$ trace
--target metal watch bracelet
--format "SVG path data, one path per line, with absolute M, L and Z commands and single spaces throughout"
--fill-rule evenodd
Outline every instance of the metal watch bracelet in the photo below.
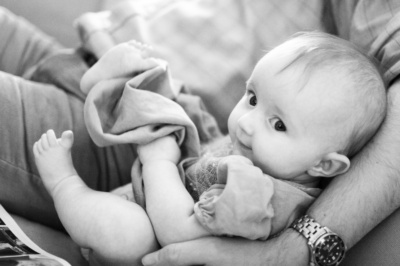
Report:
M 322 226 L 318 223 L 312 218 L 306 215 L 294 221 L 290 227 L 297 231 L 307 239 L 307 243 L 309 247 L 310 253 L 310 266 L 326 266 L 324 265 L 334 266 L 338 265 L 343 260 L 346 250 L 346 246 L 342 239 L 335 233 L 326 227 Z

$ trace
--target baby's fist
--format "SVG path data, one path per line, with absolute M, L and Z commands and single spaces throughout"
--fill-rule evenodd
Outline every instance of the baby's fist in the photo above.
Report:
M 176 165 L 178 163 L 181 155 L 180 149 L 176 141 L 176 139 L 173 135 L 170 135 L 157 139 L 147 144 L 138 146 L 138 154 L 141 162 L 144 164 L 150 161 L 163 160 L 167 160 L 172 162 Z

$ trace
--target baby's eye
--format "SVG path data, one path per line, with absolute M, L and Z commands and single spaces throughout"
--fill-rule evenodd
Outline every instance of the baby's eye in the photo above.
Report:
M 252 90 L 247 90 L 247 99 L 248 101 L 251 106 L 256 106 L 257 104 L 257 98 L 255 94 Z
M 253 94 L 254 95 L 250 96 L 249 103 L 251 106 L 256 106 L 257 104 L 257 97 Z
M 274 126 L 275 130 L 280 131 L 286 131 L 286 127 L 284 123 L 280 120 L 277 120 Z

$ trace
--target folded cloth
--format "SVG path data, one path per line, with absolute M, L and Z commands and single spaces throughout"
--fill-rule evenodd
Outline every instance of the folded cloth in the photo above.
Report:
M 190 127 L 188 139 L 193 139 L 196 144 L 198 137 L 203 144 L 222 136 L 215 119 L 206 110 L 200 97 L 187 93 L 181 82 L 170 78 L 168 67 L 164 61 L 146 57 L 146 52 L 141 45 L 135 42 L 121 44 L 113 49 L 89 69 L 83 50 L 62 50 L 35 65 L 29 79 L 39 82 L 52 84 L 86 102 L 86 122 L 87 128 L 96 144 L 100 146 L 105 146 L 126 143 L 147 143 L 153 139 L 176 131 L 180 138 L 184 154 L 197 155 L 199 149 L 197 144 L 186 145 L 183 140 L 187 135 L 186 130 L 182 130 L 185 125 Z M 133 178 L 136 190 L 136 200 L 143 206 L 144 202 L 141 179 Z M 140 176 L 139 167 L 132 167 L 132 177 Z M 150 98 L 149 102 L 141 101 L 142 98 Z M 136 117 L 134 116 L 137 111 L 141 114 Z M 171 112 L 162 112 L 163 108 Z M 184 176 L 182 167 L 180 175 Z M 182 122 L 184 126 L 176 126 Z M 160 115 L 155 114 L 156 108 Z M 135 90 L 137 84 L 140 89 Z M 168 122 L 170 126 L 164 127 Z M 145 126 L 141 126 L 144 122 Z
M 86 72 L 81 81 L 81 90 L 87 93 L 84 110 L 85 122 L 90 136 L 97 145 L 102 146 L 131 143 L 138 144 L 146 144 L 158 138 L 171 134 L 175 134 L 182 151 L 182 159 L 199 156 L 200 144 L 198 132 L 194 124 L 184 110 L 177 102 L 172 100 L 176 98 L 176 90 L 169 74 L 167 64 L 163 61 L 143 56 L 143 51 L 139 49 L 135 43 L 124 43 L 113 48 L 100 59 L 95 65 Z M 132 168 L 132 181 L 135 199 L 138 204 L 145 205 L 140 163 L 137 159 Z

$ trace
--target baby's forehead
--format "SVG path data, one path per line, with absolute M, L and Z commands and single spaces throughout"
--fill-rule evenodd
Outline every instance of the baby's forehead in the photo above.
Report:
M 366 60 L 365 56 L 348 42 L 342 39 L 324 34 L 315 34 L 312 33 L 308 34 L 300 35 L 286 41 L 270 50 L 265 56 L 271 58 L 280 58 L 286 62 L 286 67 L 289 67 L 293 65 L 301 65 L 308 64 L 311 66 L 321 67 L 320 66 L 330 67 L 342 65 L 344 62 L 357 64 Z
M 272 50 L 264 56 L 266 60 L 274 60 L 279 63 L 280 67 L 281 68 L 279 72 L 292 68 L 297 67 L 305 68 L 309 71 L 314 71 L 319 70 L 322 68 L 333 68 L 339 65 L 340 61 L 337 57 L 337 53 L 330 51 L 325 51 L 319 47 L 311 44 L 312 43 L 299 42 L 292 40 L 293 41 L 288 41 Z
M 263 77 L 267 77 L 273 80 L 278 80 L 282 82 L 282 84 L 293 83 L 293 87 L 300 91 L 308 87 L 310 82 L 321 91 L 323 91 L 331 87 L 342 87 L 352 82 L 352 79 L 347 67 L 343 66 L 339 59 L 326 60 L 318 58 L 318 56 L 310 56 L 295 49 L 298 46 L 294 45 L 290 46 L 291 50 L 275 49 L 263 56 L 256 66 L 250 79 L 250 80 L 255 77 L 267 82 L 271 81 Z M 347 92 L 339 90 L 343 93 Z
M 312 123 L 317 123 L 323 125 L 330 125 L 331 119 L 344 112 L 348 113 L 348 111 L 357 99 L 359 95 L 349 88 L 353 83 L 346 72 L 337 71 L 333 72 L 328 68 L 321 67 L 307 70 L 303 63 L 298 62 L 293 65 L 289 65 L 285 60 L 276 71 L 267 76 L 270 78 L 263 78 L 262 67 L 256 76 L 255 84 L 260 88 L 256 91 L 261 94 L 260 100 L 264 100 L 268 104 L 276 105 L 280 109 L 293 114 L 293 116 L 304 116 L 301 118 Z M 277 100 L 272 103 L 272 99 Z M 274 98 L 270 99 L 271 95 Z

